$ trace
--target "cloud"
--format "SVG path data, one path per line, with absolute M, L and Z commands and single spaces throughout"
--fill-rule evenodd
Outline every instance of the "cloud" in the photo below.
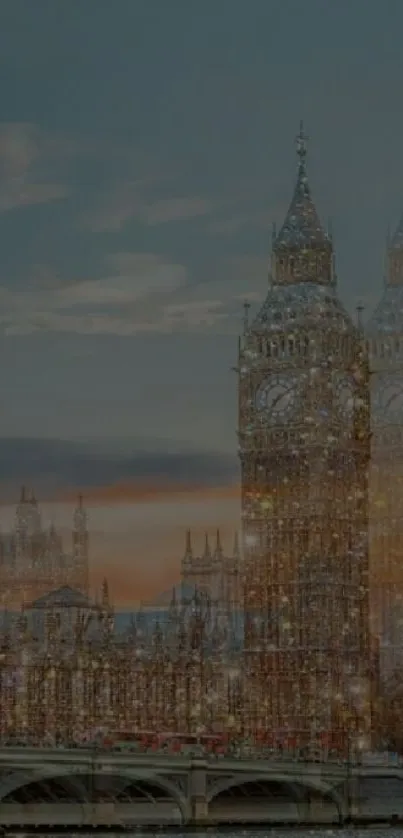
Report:
M 39 264 L 33 267 L 31 279 L 22 291 L 18 292 L 0 286 L 0 330 L 5 336 L 14 337 L 44 332 L 55 332 L 69 334 L 129 337 L 143 334 L 185 332 L 196 333 L 210 331 L 223 334 L 237 333 L 242 315 L 240 301 L 247 300 L 258 303 L 266 294 L 267 260 L 247 255 L 227 260 L 217 267 L 217 278 L 192 283 L 185 266 L 171 261 L 158 254 L 118 251 L 105 257 L 104 276 L 66 283 L 48 266 Z
M 224 218 L 214 220 L 209 223 L 208 228 L 209 232 L 218 235 L 226 235 L 230 236 L 238 232 L 245 227 L 260 228 L 270 228 L 270 220 L 277 216 L 270 216 L 268 212 L 257 212 L 253 211 L 249 213 L 244 213 Z
M 32 123 L 0 123 L 0 212 L 6 211 L 30 205 L 47 203 L 62 199 L 69 195 L 70 191 L 68 186 L 55 180 L 55 165 L 67 154 L 68 148 L 66 141 L 48 135 Z
M 7 336 L 20 336 L 45 331 L 86 335 L 106 335 L 124 337 L 132 337 L 140 334 L 155 333 L 165 334 L 188 331 L 193 333 L 210 329 L 229 317 L 228 312 L 218 310 L 224 307 L 221 301 L 208 301 L 204 301 L 155 307 L 147 309 L 142 318 L 130 311 L 122 311 L 117 315 L 98 313 L 81 314 L 46 311 L 32 313 L 7 325 L 5 331 Z M 135 297 L 128 294 L 127 298 L 130 303 L 134 303 Z M 126 289 L 122 289 L 122 297 L 118 302 L 123 302 Z
M 19 178 L 25 175 L 38 159 L 41 153 L 42 139 L 41 133 L 34 124 L 20 122 L 22 123 L 0 123 L 0 170 L 2 175 L 11 178 Z
M 224 296 L 205 297 L 205 284 L 193 285 L 189 282 L 185 266 L 167 261 L 162 256 L 148 253 L 116 252 L 105 259 L 106 276 L 98 279 L 89 279 L 65 284 L 44 265 L 35 266 L 31 283 L 25 290 L 18 293 L 0 286 L 0 327 L 5 335 L 13 337 L 44 332 L 57 332 L 66 334 L 131 336 L 150 333 L 195 332 L 224 327 L 230 316 L 234 294 L 227 282 Z
M 173 329 L 180 326 L 193 331 L 199 328 L 204 329 L 209 328 L 215 325 L 220 321 L 227 319 L 228 313 L 223 310 L 224 303 L 219 300 L 199 300 L 176 304 L 172 304 L 165 306 L 163 313 L 164 321 Z
M 212 209 L 210 201 L 200 198 L 172 198 L 170 199 L 160 200 L 143 208 L 143 219 L 150 225 L 155 225 L 177 221 L 185 221 L 193 218 L 207 215 Z
M 108 275 L 98 279 L 88 279 L 65 285 L 56 280 L 53 285 L 49 274 L 43 266 L 39 269 L 45 276 L 46 283 L 40 282 L 36 288 L 31 284 L 27 290 L 17 293 L 0 287 L 0 302 L 1 306 L 0 323 L 6 335 L 20 335 L 43 331 L 73 332 L 83 334 L 104 334 L 131 335 L 141 331 L 149 331 L 158 316 L 164 320 L 164 310 L 153 302 L 150 306 L 153 316 L 151 321 L 138 316 L 138 303 L 159 295 L 164 299 L 173 291 L 187 284 L 187 271 L 183 265 L 172 263 L 155 254 L 143 253 L 118 252 L 109 256 L 106 261 Z
M 95 209 L 82 216 L 82 225 L 95 233 L 121 231 L 129 221 L 134 220 L 139 221 L 149 226 L 154 226 L 181 221 L 186 221 L 209 214 L 212 209 L 211 203 L 206 199 L 199 197 L 180 197 L 151 200 L 144 197 L 144 188 L 149 188 L 153 183 L 152 179 L 141 179 L 115 187 L 105 194 Z
M 35 487 L 42 496 L 53 497 L 54 493 L 68 494 L 84 488 L 89 495 L 102 500 L 122 500 L 127 497 L 143 499 L 151 495 L 183 490 L 187 485 L 205 487 L 226 485 L 236 482 L 238 475 L 238 465 L 235 457 L 212 452 L 167 450 L 161 450 L 161 442 L 139 441 L 128 444 L 120 452 L 110 446 L 90 445 L 54 439 L 0 438 L 0 457 L 2 464 L 0 491 L 3 500 L 12 501 L 18 494 L 19 488 L 22 483 Z
M 70 190 L 65 186 L 61 184 L 35 184 L 15 183 L 3 184 L 3 188 L 0 180 L 0 186 L 3 190 L 0 195 L 0 213 L 21 207 L 52 202 L 66 198 L 70 194 Z

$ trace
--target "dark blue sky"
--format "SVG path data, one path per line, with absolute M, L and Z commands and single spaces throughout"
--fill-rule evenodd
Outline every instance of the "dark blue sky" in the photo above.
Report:
M 0 265 L 1 390 L 0 435 L 108 441 L 112 447 L 229 452 L 236 451 L 236 379 L 233 372 L 243 297 L 256 300 L 265 294 L 270 224 L 281 222 L 291 196 L 295 171 L 294 138 L 302 117 L 309 136 L 309 175 L 321 219 L 333 218 L 340 292 L 351 312 L 361 299 L 370 309 L 381 292 L 386 225 L 395 223 L 403 207 L 402 0 L 206 0 L 202 3 L 178 0 L 3 0 L 0 12 Z

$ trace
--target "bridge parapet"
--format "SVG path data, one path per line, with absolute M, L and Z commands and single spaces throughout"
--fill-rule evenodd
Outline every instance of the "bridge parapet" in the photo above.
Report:
M 0 824 L 6 823 L 1 813 L 12 809 L 14 792 L 35 783 L 48 785 L 52 780 L 64 780 L 71 788 L 84 789 L 86 777 L 95 776 L 100 786 L 119 780 L 125 786 L 150 783 L 164 791 L 178 808 L 182 822 L 209 823 L 210 807 L 217 813 L 218 799 L 226 798 L 220 805 L 230 807 L 232 797 L 238 788 L 273 786 L 289 790 L 295 799 L 294 804 L 301 807 L 312 798 L 325 800 L 341 821 L 346 815 L 351 795 L 358 800 L 359 794 L 351 789 L 359 789 L 360 780 L 375 783 L 382 778 L 386 786 L 392 778 L 403 781 L 403 768 L 399 766 L 343 764 L 335 762 L 320 763 L 272 759 L 237 759 L 226 757 L 211 759 L 159 753 L 120 752 L 103 749 L 0 748 Z M 318 803 L 308 802 L 310 815 L 318 811 Z

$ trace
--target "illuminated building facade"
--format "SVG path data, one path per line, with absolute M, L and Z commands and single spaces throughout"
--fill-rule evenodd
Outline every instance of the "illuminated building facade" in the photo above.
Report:
M 367 326 L 367 335 L 370 352 L 372 399 L 372 459 L 370 475 L 371 498 L 370 519 L 371 611 L 373 618 L 373 632 L 380 637 L 380 655 L 381 677 L 386 678 L 403 665 L 403 574 L 402 570 L 403 550 L 403 218 L 388 244 L 387 252 L 385 285 L 383 295 Z
M 306 171 L 306 141 L 302 129 L 297 139 L 298 173 L 293 198 L 280 233 L 273 235 L 272 275 L 266 300 L 251 325 L 245 316 L 244 333 L 239 344 L 239 451 L 241 460 L 244 573 L 245 666 L 261 692 L 259 716 L 253 723 L 273 732 L 274 745 L 288 737 L 314 747 L 329 736 L 365 735 L 371 726 L 371 658 L 369 632 L 368 529 L 368 468 L 370 453 L 370 384 L 366 345 L 359 327 L 354 325 L 338 299 L 332 240 L 322 227 L 312 199 Z
M 0 653 L 0 737 L 8 742 L 14 737 L 40 742 L 86 742 L 101 734 L 113 739 L 119 735 L 149 732 L 181 733 L 191 736 L 222 733 L 228 729 L 228 718 L 232 730 L 240 729 L 241 687 L 237 671 L 224 658 L 219 636 L 210 618 L 210 604 L 207 596 L 196 592 L 188 605 L 173 604 L 168 622 L 163 628 L 156 623 L 151 638 L 146 639 L 134 620 L 128 631 L 121 635 L 114 633 L 114 613 L 105 581 L 100 602 L 94 605 L 82 595 L 68 588 L 53 592 L 24 610 L 15 629 L 14 637 L 4 637 Z
M 3 607 L 13 608 L 64 585 L 68 585 L 87 596 L 89 581 L 89 549 L 86 513 L 81 496 L 73 515 L 72 547 L 70 552 L 65 551 L 61 537 L 52 524 L 48 529 L 44 528 L 39 507 L 35 496 L 23 487 L 16 511 L 15 524 L 12 533 L 0 534 L 0 586 Z

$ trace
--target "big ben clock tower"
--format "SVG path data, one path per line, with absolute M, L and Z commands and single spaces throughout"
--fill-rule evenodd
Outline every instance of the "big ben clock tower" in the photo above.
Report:
M 334 747 L 345 747 L 344 735 L 361 741 L 370 726 L 370 667 L 368 597 L 368 494 L 367 475 L 370 446 L 369 375 L 365 342 L 360 329 L 353 324 L 337 296 L 332 241 L 321 226 L 311 195 L 306 172 L 306 140 L 302 128 L 297 138 L 298 174 L 293 197 L 284 223 L 273 243 L 273 273 L 265 302 L 252 324 L 246 322 L 239 349 L 239 440 L 242 475 L 242 504 L 244 561 L 245 663 L 257 699 L 251 706 L 247 726 L 251 735 L 264 731 L 273 739 L 272 746 L 284 747 L 290 739 L 300 747 L 319 747 L 332 738 Z
M 384 293 L 367 326 L 371 365 L 372 413 L 372 458 L 370 476 L 370 516 L 371 610 L 373 631 L 380 638 L 380 661 L 381 677 L 386 680 L 402 668 L 403 658 L 403 404 L 403 217 L 394 234 L 388 243 L 386 272 Z

